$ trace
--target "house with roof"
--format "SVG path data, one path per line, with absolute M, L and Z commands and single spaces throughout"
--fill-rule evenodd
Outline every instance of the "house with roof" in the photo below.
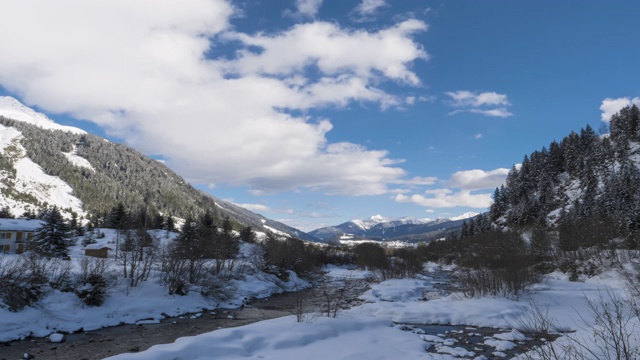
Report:
M 21 253 L 26 250 L 26 244 L 29 238 L 34 234 L 36 230 L 44 224 L 43 221 L 31 219 L 20 219 L 0 218 L 0 253 L 9 253 L 7 252 Z

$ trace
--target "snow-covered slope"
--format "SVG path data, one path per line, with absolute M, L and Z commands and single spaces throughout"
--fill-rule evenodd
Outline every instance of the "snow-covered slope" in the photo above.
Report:
M 44 114 L 37 112 L 21 103 L 13 97 L 4 96 L 0 96 L 0 116 L 32 124 L 44 129 L 65 131 L 77 134 L 82 134 L 87 133 L 83 130 L 75 127 L 61 125 L 56 123 Z
M 468 212 L 466 213 L 465 213 L 455 217 L 448 218 L 448 220 L 453 221 L 469 219 L 481 214 L 474 212 Z
M 41 167 L 28 158 L 26 151 L 21 144 L 22 134 L 16 129 L 0 125 L 0 155 L 12 164 L 12 170 L 0 169 L 0 188 L 5 196 L 0 196 L 0 207 L 9 207 L 14 216 L 19 216 L 29 209 L 33 211 L 38 210 L 33 207 L 34 201 L 43 204 L 54 205 L 62 209 L 68 209 L 79 214 L 83 214 L 82 202 L 73 195 L 73 189 L 66 183 L 57 177 L 46 174 Z M 24 201 L 20 199 L 28 199 L 31 201 Z
M 11 97 L 0 97 L 0 207 L 8 206 L 14 216 L 21 216 L 27 209 L 35 212 L 47 205 L 57 205 L 69 216 L 71 211 L 79 214 L 107 212 L 121 200 L 133 208 L 144 202 L 146 206 L 162 215 L 170 214 L 177 220 L 195 212 L 212 211 L 221 217 L 229 216 L 231 220 L 245 226 L 252 226 L 255 231 L 279 231 L 304 240 L 315 241 L 319 240 L 299 230 L 214 198 L 196 189 L 164 165 L 125 145 L 110 142 L 77 128 L 57 124 L 46 116 L 27 107 Z

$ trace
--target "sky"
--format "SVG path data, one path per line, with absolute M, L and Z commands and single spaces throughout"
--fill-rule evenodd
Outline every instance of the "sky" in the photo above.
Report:
M 0 30 L 0 95 L 10 95 L 62 124 L 75 126 L 130 146 L 165 163 L 199 189 L 305 231 L 379 214 L 389 217 L 438 218 L 488 210 L 493 190 L 503 183 L 509 170 L 525 156 L 589 124 L 598 131 L 619 108 L 632 103 L 640 104 L 640 50 L 637 46 L 639 1 L 560 1 L 298 0 L 173 0 L 169 1 L 133 0 L 3 0 Z

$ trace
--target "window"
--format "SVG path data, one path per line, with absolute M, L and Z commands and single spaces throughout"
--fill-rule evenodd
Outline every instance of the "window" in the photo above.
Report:
M 3 252 L 9 252 L 10 250 L 10 245 L 4 245 L 3 248 Z
M 3 232 L 5 233 L 0 233 L 0 239 L 10 239 L 11 237 L 11 233 L 7 232 Z

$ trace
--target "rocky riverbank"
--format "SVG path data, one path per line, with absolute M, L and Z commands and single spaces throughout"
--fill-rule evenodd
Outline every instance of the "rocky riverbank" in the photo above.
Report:
M 80 332 L 67 335 L 65 341 L 60 343 L 51 343 L 48 338 L 34 338 L 0 344 L 0 360 L 9 360 L 24 359 L 24 353 L 29 354 L 37 359 L 48 360 L 96 360 L 122 353 L 143 351 L 156 344 L 170 343 L 181 337 L 196 335 L 219 329 L 240 326 L 255 322 L 294 314 L 295 302 L 302 297 L 307 297 L 312 294 L 312 290 L 304 290 L 298 293 L 288 293 L 273 296 L 266 300 L 257 300 L 251 304 L 239 309 L 216 309 L 193 314 L 186 314 L 179 317 L 167 318 L 156 324 L 134 325 L 124 325 L 105 328 L 89 332 Z

